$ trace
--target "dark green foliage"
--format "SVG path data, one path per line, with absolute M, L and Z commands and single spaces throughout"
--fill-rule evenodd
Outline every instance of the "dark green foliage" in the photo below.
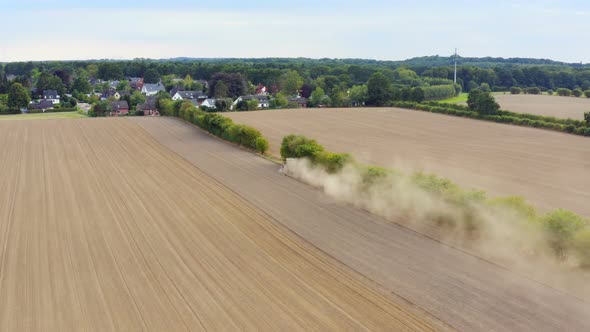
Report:
M 584 115 L 584 119 L 588 127 L 589 126 L 590 128 L 590 112 L 585 112 Z
M 367 104 L 375 106 L 382 106 L 392 99 L 392 91 L 391 82 L 385 75 L 380 72 L 377 72 L 371 76 L 368 82 L 368 97 Z
M 571 96 L 572 92 L 570 89 L 564 88 L 560 88 L 556 90 L 557 95 L 562 96 Z
M 587 98 L 590 98 L 590 90 L 585 90 L 584 92 L 584 96 Z
M 537 95 L 541 93 L 541 90 L 537 87 L 528 87 L 530 88 L 526 88 L 525 91 L 526 94 L 530 94 Z
M 495 102 L 495 100 L 491 93 L 476 89 L 469 93 L 467 102 L 469 109 L 482 115 L 492 115 L 497 114 L 500 108 L 499 104 Z
M 269 146 L 268 142 L 257 129 L 244 125 L 234 124 L 232 120 L 217 113 L 205 113 L 195 108 L 194 111 L 195 117 L 191 122 L 215 135 L 227 140 L 263 154 L 267 151 Z
M 512 87 L 510 90 L 511 94 L 520 94 L 522 93 L 522 89 L 519 87 Z
M 159 82 L 160 80 L 160 74 L 156 69 L 152 68 L 149 68 L 144 74 L 144 83 L 149 84 L 154 84 Z
M 424 92 L 424 100 L 438 100 L 447 99 L 453 97 L 457 95 L 457 91 L 454 85 L 450 84 L 451 85 L 437 85 L 426 87 L 420 87 Z M 413 101 L 419 101 L 414 99 L 413 99 Z M 460 90 L 460 85 L 459 88 Z
M 13 110 L 17 110 L 21 108 L 25 108 L 28 106 L 31 99 L 27 90 L 23 86 L 22 84 L 18 83 L 13 83 L 9 89 L 8 94 L 7 103 L 7 107 Z
M 572 95 L 575 97 L 581 97 L 583 95 L 583 91 L 581 89 L 577 88 L 572 91 Z
M 325 150 L 324 147 L 317 143 L 315 140 L 309 139 L 302 135 L 288 135 L 283 138 L 280 151 L 284 161 L 288 158 L 307 158 L 314 164 L 322 166 L 327 172 L 332 173 L 339 171 L 348 163 L 352 162 L 352 157 L 347 154 L 342 154 L 330 152 Z

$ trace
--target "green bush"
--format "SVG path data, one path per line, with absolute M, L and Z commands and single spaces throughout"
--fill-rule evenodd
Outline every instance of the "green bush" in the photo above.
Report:
M 579 261 L 582 266 L 586 267 L 590 267 L 590 228 L 585 226 L 585 229 L 581 230 L 574 236 L 572 244 L 572 248 Z
M 562 209 L 558 209 L 549 213 L 543 217 L 542 222 L 545 228 L 548 242 L 555 254 L 560 259 L 565 259 L 569 250 L 572 245 L 572 241 L 577 232 L 584 228 L 586 225 L 586 221 L 578 215 L 570 211 Z
M 575 89 L 572 91 L 572 95 L 576 97 L 581 97 L 583 95 L 583 91 L 582 90 L 578 88 L 579 89 Z
M 584 92 L 584 96 L 588 98 L 590 98 L 590 90 L 585 90 Z
M 510 90 L 511 94 L 515 95 L 516 94 L 520 94 L 522 93 L 522 89 L 519 87 L 512 87 Z
M 562 96 L 571 96 L 572 92 L 572 90 L 565 88 L 560 88 L 556 90 L 557 95 Z
M 269 147 L 269 143 L 268 142 L 264 137 L 260 136 L 256 138 L 256 149 L 259 153 L 264 154 L 265 154 Z

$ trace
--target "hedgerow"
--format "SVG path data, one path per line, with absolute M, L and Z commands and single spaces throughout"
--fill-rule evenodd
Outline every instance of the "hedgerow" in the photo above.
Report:
M 430 112 L 470 118 L 514 125 L 540 128 L 562 132 L 585 136 L 590 136 L 590 125 L 584 121 L 572 119 L 562 119 L 553 117 L 519 113 L 502 110 L 493 115 L 482 114 L 472 111 L 467 106 L 448 104 L 443 104 L 435 102 L 428 102 L 420 103 L 405 101 L 394 101 L 387 104 L 391 107 L 396 107 Z
M 544 234 L 543 242 L 544 248 L 551 252 L 560 261 L 571 255 L 582 266 L 590 266 L 590 222 L 582 217 L 570 211 L 559 209 L 543 215 L 539 214 L 533 206 L 526 202 L 524 198 L 516 196 L 488 198 L 484 191 L 464 189 L 450 180 L 421 172 L 407 175 L 398 170 L 366 165 L 355 162 L 351 155 L 330 152 L 314 140 L 301 135 L 289 135 L 284 137 L 280 149 L 283 160 L 290 158 L 306 158 L 315 166 L 321 168 L 329 174 L 333 174 L 349 166 L 357 170 L 361 180 L 359 191 L 374 192 L 379 185 L 393 179 L 395 181 L 406 181 L 415 187 L 438 198 L 453 209 L 438 212 L 427 217 L 439 226 L 459 228 L 473 240 L 485 227 L 480 218 L 489 213 L 480 211 L 495 211 L 508 212 L 524 224 L 518 227 L 530 230 L 536 234 Z
M 257 129 L 244 125 L 234 123 L 232 119 L 225 117 L 220 114 L 216 113 L 205 112 L 197 108 L 190 102 L 182 101 L 184 102 L 164 103 L 166 105 L 163 114 L 170 116 L 176 116 L 196 125 L 218 137 L 256 151 L 262 154 L 266 153 L 269 147 L 269 143 Z

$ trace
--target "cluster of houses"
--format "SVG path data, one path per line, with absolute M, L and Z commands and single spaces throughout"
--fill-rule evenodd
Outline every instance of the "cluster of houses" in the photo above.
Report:
M 29 105 L 28 109 L 33 110 L 40 110 L 43 112 L 53 109 L 55 105 L 60 103 L 60 97 L 57 91 L 53 90 L 44 90 L 42 94 L 42 98 L 37 102 L 31 101 L 30 105 Z
M 143 78 L 135 77 L 130 77 L 126 79 L 132 91 L 139 91 L 147 97 L 145 103 L 136 106 L 138 111 L 143 111 L 144 115 L 151 116 L 159 116 L 156 103 L 156 95 L 161 91 L 166 91 L 165 86 L 160 82 L 152 84 L 144 82 Z M 121 81 L 108 81 L 108 90 L 94 94 L 103 101 L 108 99 L 112 100 L 111 105 L 112 110 L 108 115 L 116 116 L 129 114 L 130 106 L 124 97 L 130 95 L 131 91 L 117 91 L 117 87 Z M 178 87 L 174 87 L 169 92 L 173 100 L 187 100 L 193 103 L 197 107 L 204 107 L 214 110 L 216 109 L 216 100 L 209 97 L 201 91 L 185 91 Z M 238 97 L 232 104 L 232 109 L 235 109 L 240 102 L 254 100 L 258 101 L 258 108 L 261 109 L 269 108 L 271 104 L 269 89 L 260 83 L 256 88 L 255 94 L 242 96 Z M 42 97 L 39 101 L 31 102 L 29 109 L 33 109 L 45 111 L 53 109 L 55 105 L 60 103 L 60 97 L 55 90 L 44 90 Z M 296 97 L 288 100 L 290 104 L 300 107 L 307 107 L 307 99 L 302 97 Z M 99 80 L 90 80 L 91 85 L 103 84 L 106 82 Z M 198 80 L 205 86 L 207 86 L 207 82 L 203 80 Z

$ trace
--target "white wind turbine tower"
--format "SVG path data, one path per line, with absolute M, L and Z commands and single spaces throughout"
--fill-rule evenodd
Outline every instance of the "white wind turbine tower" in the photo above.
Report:
M 454 61 L 454 82 L 456 85 L 457 81 L 457 48 L 455 48 Z

